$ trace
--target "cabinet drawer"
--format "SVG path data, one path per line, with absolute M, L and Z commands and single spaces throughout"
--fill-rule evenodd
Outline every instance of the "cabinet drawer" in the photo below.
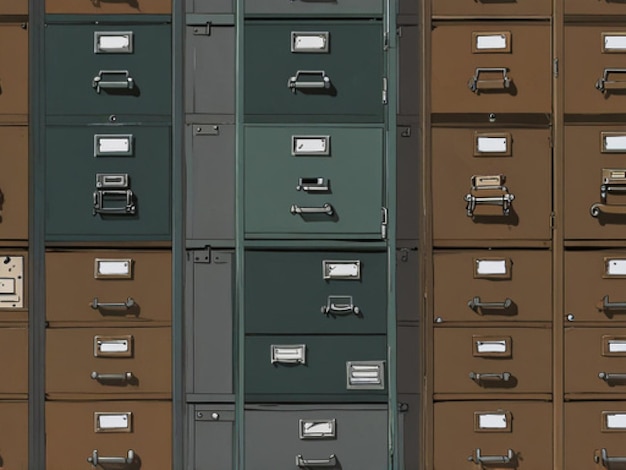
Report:
M 0 207 L 2 214 L 0 221 L 0 238 L 4 240 L 28 240 L 28 212 L 29 206 L 28 175 L 28 140 L 29 128 L 25 126 L 0 126 L 0 140 L 2 144 L 0 151 L 0 189 L 2 196 Z
M 580 15 L 604 15 L 608 16 L 615 15 L 626 15 L 626 5 L 621 0 L 600 0 L 592 2 L 589 2 L 585 0 L 568 0 L 564 2 L 564 8 L 565 14 Z
M 123 1 L 105 0 L 93 0 L 85 2 L 77 0 L 46 0 L 46 13 L 83 14 L 90 14 L 94 15 L 105 14 L 166 14 L 171 13 L 172 7 L 172 0 L 127 0 Z
M 29 359 L 28 328 L 4 327 L 0 329 L 0 355 L 8 360 L 0 361 L 0 376 L 4 378 L 0 384 L 0 398 L 4 395 L 25 395 L 28 393 Z M 1 452 L 8 447 L 4 445 L 0 449 L 0 458 L 4 458 Z M 0 410 L 0 420 L 2 416 Z
M 0 77 L 2 88 L 0 95 L 0 114 L 19 115 L 21 120 L 26 121 L 28 112 L 29 76 L 28 72 L 29 38 L 27 23 L 0 22 L 0 66 L 2 70 Z M 2 2 L 7 5 L 14 3 L 18 6 L 20 1 L 11 0 Z M 0 14 L 3 14 L 4 4 L 0 9 Z M 19 12 L 10 12 L 14 14 Z
M 0 403 L 0 439 L 2 443 L 0 450 L 0 458 L 4 467 L 14 469 L 24 470 L 28 468 L 28 448 L 29 444 L 28 439 L 28 402 L 19 402 L 4 402 Z
M 468 16 L 493 17 L 542 16 L 549 16 L 552 14 L 551 3 L 544 0 L 531 0 L 527 1 L 521 0 L 477 0 L 473 2 L 467 2 L 463 0 L 432 0 L 432 7 L 434 16 Z
M 245 13 L 255 15 L 285 14 L 290 15 L 330 16 L 355 15 L 363 16 L 372 15 L 382 15 L 383 11 L 383 0 L 347 0 L 327 2 L 300 0 L 295 0 L 286 2 L 282 0 L 266 0 L 262 1 L 254 0 L 245 0 Z

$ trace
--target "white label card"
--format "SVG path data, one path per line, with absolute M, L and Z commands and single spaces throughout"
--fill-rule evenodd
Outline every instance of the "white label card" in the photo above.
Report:
M 102 50 L 127 50 L 130 44 L 130 40 L 129 36 L 125 35 L 115 36 L 105 36 L 99 36 L 99 48 Z
M 130 273 L 130 263 L 127 261 L 98 261 L 98 274 L 107 275 L 126 275 Z
M 129 344 L 127 340 L 107 340 L 99 342 L 99 350 L 104 353 L 127 352 L 129 351 Z
M 306 349 L 306 345 L 271 345 L 271 363 L 281 362 L 284 363 L 293 363 L 306 364 L 306 359 L 305 353 Z
M 507 418 L 506 414 L 493 414 L 480 414 L 478 418 L 478 425 L 480 429 L 507 429 Z
M 377 366 L 366 366 L 352 365 L 350 376 L 350 383 L 358 383 L 377 384 L 381 382 L 380 372 L 380 368 Z
M 495 35 L 480 35 L 476 37 L 476 50 L 493 49 L 507 49 L 507 43 L 506 36 L 501 34 Z
M 614 136 L 604 136 L 604 151 L 626 151 L 626 135 L 618 135 Z
M 608 348 L 609 352 L 614 353 L 622 353 L 626 352 L 626 339 L 624 340 L 609 340 L 608 343 Z
M 507 352 L 507 346 L 505 340 L 498 340 L 494 341 L 477 341 L 477 351 L 480 353 L 489 353 L 487 352 L 503 353 Z
M 322 137 L 312 137 L 310 138 L 300 137 L 295 138 L 294 153 L 297 154 L 309 154 L 313 153 L 318 154 L 325 154 L 327 151 L 327 139 Z
M 16 290 L 16 283 L 15 279 L 11 278 L 0 278 L 0 295 L 13 294 L 15 294 Z
M 478 137 L 477 142 L 478 151 L 485 153 L 502 153 L 507 152 L 507 137 Z
M 109 415 L 98 415 L 98 429 L 128 429 L 129 425 L 129 416 L 126 414 L 113 414 Z
M 606 429 L 626 429 L 626 414 L 619 414 L 606 414 Z
M 99 141 L 98 149 L 100 153 L 117 153 L 122 152 L 126 153 L 130 151 L 130 138 L 100 138 Z
M 618 35 L 612 36 L 607 34 L 604 38 L 604 50 L 621 50 L 626 51 L 626 36 L 622 35 Z
M 607 275 L 626 275 L 626 259 L 610 259 L 607 263 Z
M 326 267 L 326 274 L 328 278 L 359 278 L 360 274 L 359 265 L 353 262 L 345 263 L 337 263 L 329 262 Z
M 334 433 L 334 423 L 331 421 L 325 421 L 323 422 L 316 421 L 312 422 L 303 422 L 303 435 L 326 435 Z
M 295 50 L 324 50 L 326 47 L 326 37 L 322 35 L 298 35 L 295 37 L 294 46 Z
M 477 274 L 486 275 L 502 275 L 507 274 L 506 260 L 477 260 Z

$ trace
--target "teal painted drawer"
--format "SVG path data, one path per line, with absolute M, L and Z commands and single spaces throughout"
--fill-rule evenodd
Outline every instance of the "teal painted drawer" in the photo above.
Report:
M 383 34 L 381 21 L 308 21 L 297 20 L 288 22 L 268 21 L 247 21 L 244 43 L 244 112 L 247 122 L 383 122 L 383 99 L 384 84 L 383 73 Z
M 102 126 L 66 127 L 60 126 L 47 128 L 46 147 L 46 234 L 47 240 L 167 240 L 170 236 L 171 193 L 170 158 L 170 126 Z
M 171 108 L 171 27 L 168 23 L 141 24 L 125 23 L 115 24 L 109 22 L 104 24 L 84 23 L 71 24 L 61 23 L 51 23 L 47 25 L 45 34 L 46 58 L 45 70 L 46 78 L 46 113 L 51 115 L 142 114 L 169 115 Z
M 245 255 L 245 333 L 266 334 L 290 333 L 295 334 L 343 334 L 386 333 L 387 283 L 387 258 L 385 252 L 255 251 L 247 251 Z
M 339 16 L 344 15 L 357 16 L 382 15 L 383 11 L 383 0 L 351 0 L 329 1 L 291 0 L 245 0 L 245 13 L 255 15 L 275 15 L 273 14 L 300 15 Z
M 339 335 L 335 336 L 321 335 L 286 336 L 247 336 L 245 342 L 245 398 L 247 402 L 275 402 L 280 401 L 301 402 L 305 401 L 326 402 L 378 402 L 387 400 L 386 370 L 386 337 L 382 335 Z
M 322 127 L 248 126 L 245 130 L 245 177 L 245 231 L 248 238 L 324 238 L 368 238 L 381 239 L 383 196 L 383 129 L 379 127 Z

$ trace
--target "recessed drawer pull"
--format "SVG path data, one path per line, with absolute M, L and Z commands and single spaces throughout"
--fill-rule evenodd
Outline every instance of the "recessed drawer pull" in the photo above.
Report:
M 314 177 L 312 178 L 299 178 L 298 184 L 296 187 L 297 191 L 313 192 L 320 191 L 329 191 L 329 184 L 327 179 L 322 177 Z
M 100 70 L 97 76 L 93 78 L 92 86 L 99 95 L 102 89 L 134 89 L 134 80 L 130 75 L 129 71 L 125 70 Z
M 622 382 L 626 381 L 626 373 L 615 373 L 599 372 L 598 377 L 608 383 L 609 382 Z
M 122 308 L 129 309 L 135 306 L 135 302 L 132 297 L 128 297 L 125 302 L 108 302 L 110 303 L 103 302 L 99 302 L 99 300 L 96 296 L 91 303 L 91 308 L 96 310 L 102 308 Z
M 295 75 L 289 78 L 288 85 L 289 89 L 294 93 L 299 89 L 326 89 L 330 88 L 331 84 L 330 78 L 327 76 L 325 71 L 298 70 Z M 307 76 L 314 76 L 319 77 L 318 80 L 303 80 L 302 78 Z
M 91 379 L 95 380 L 99 382 L 130 382 L 134 380 L 134 376 L 132 372 L 128 372 L 115 374 L 101 374 L 95 371 L 90 374 Z
M 98 450 L 94 449 L 91 456 L 86 459 L 94 468 L 99 466 L 106 465 L 129 465 L 133 463 L 135 459 L 135 452 L 131 449 L 127 451 L 127 457 L 104 457 L 98 455 Z
M 611 310 L 626 311 L 626 302 L 610 302 L 609 300 L 609 296 L 605 295 L 602 300 L 602 304 L 600 310 L 605 311 Z
M 302 455 L 296 455 L 296 464 L 299 468 L 318 467 L 336 467 L 337 463 L 336 457 L 333 453 L 328 459 L 304 459 Z
M 626 68 L 605 68 L 604 70 L 603 77 L 598 80 L 595 86 L 600 92 L 605 93 L 611 90 L 626 90 L 626 80 L 618 80 L 616 81 L 608 79 L 609 74 L 626 74 Z
M 512 449 L 508 449 L 506 455 L 498 455 L 490 456 L 482 455 L 480 448 L 477 448 L 472 456 L 468 457 L 468 461 L 474 462 L 474 463 L 482 465 L 484 464 L 488 465 L 499 464 L 509 464 L 513 461 L 515 457 L 515 453 Z
M 321 307 L 322 313 L 326 315 L 342 315 L 353 314 L 359 317 L 360 313 L 360 310 L 358 306 L 354 305 L 353 298 L 352 296 L 329 296 L 327 299 L 327 304 Z
M 509 88 L 511 80 L 507 75 L 508 69 L 504 67 L 500 68 L 484 68 L 480 67 L 475 69 L 475 73 L 468 83 L 468 87 L 472 92 L 477 93 L 481 90 L 494 90 L 499 89 L 503 90 Z M 488 73 L 502 73 L 502 79 L 488 80 L 480 80 L 480 74 L 485 72 Z
M 601 463 L 604 468 L 610 468 L 611 464 L 626 464 L 626 457 L 609 457 L 608 452 L 606 448 L 602 448 L 599 456 L 596 450 L 594 457 L 594 461 L 597 463 Z
M 472 194 L 466 194 L 464 199 L 467 203 L 467 217 L 473 217 L 477 205 L 497 205 L 502 206 L 502 216 L 508 216 L 510 212 L 510 207 L 512 202 L 515 198 L 515 195 L 506 193 L 500 196 L 485 196 L 487 197 L 475 196 Z M 508 191 L 506 187 L 500 187 L 504 191 Z
M 483 373 L 469 372 L 469 378 L 474 381 L 478 383 L 478 382 L 489 381 L 508 382 L 511 378 L 511 374 L 509 372 L 497 373 Z
M 510 298 L 506 298 L 503 302 L 481 302 L 480 297 L 476 296 L 468 302 L 468 307 L 475 311 L 478 311 L 482 309 L 491 310 L 504 310 L 508 309 L 512 305 L 512 301 Z
M 300 214 L 325 214 L 331 216 L 334 214 L 334 209 L 331 204 L 326 203 L 321 207 L 302 207 L 295 204 L 291 205 L 290 211 L 293 215 Z

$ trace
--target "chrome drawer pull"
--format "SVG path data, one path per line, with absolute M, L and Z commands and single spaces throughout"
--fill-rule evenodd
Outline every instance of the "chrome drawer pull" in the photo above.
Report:
M 99 382 L 129 382 L 133 381 L 134 377 L 133 372 L 128 372 L 116 374 L 101 374 L 95 371 L 90 374 L 91 379 L 95 380 Z
M 601 310 L 607 311 L 608 310 L 619 310 L 623 311 L 626 310 L 626 302 L 610 302 L 609 300 L 609 296 L 605 295 L 602 300 L 602 306 Z
M 472 456 L 468 457 L 468 460 L 477 464 L 509 464 L 513 461 L 515 457 L 515 453 L 512 449 L 508 449 L 506 455 L 502 455 L 486 456 L 481 454 L 481 449 L 477 448 Z
M 622 68 L 605 68 L 602 78 L 598 79 L 595 86 L 600 92 L 605 93 L 611 90 L 626 90 L 626 81 L 610 81 L 607 76 L 611 73 L 615 73 L 626 74 L 626 69 Z
M 298 191 L 312 192 L 319 191 L 329 191 L 329 184 L 327 179 L 322 177 L 315 177 L 311 178 L 299 178 L 298 184 L 295 189 Z
M 626 457 L 609 457 L 608 452 L 606 448 L 602 448 L 600 452 L 601 455 L 598 455 L 596 450 L 594 457 L 594 461 L 597 463 L 601 462 L 603 467 L 610 468 L 611 464 L 626 464 Z
M 298 214 L 325 214 L 331 216 L 334 214 L 334 209 L 331 204 L 326 203 L 321 207 L 303 207 L 293 204 L 290 209 L 291 214 L 295 215 Z
M 91 303 L 91 308 L 95 310 L 101 308 L 122 308 L 129 309 L 135 306 L 135 302 L 132 297 L 128 297 L 125 302 L 113 302 L 111 303 L 99 302 L 99 300 L 96 296 Z
M 497 373 L 481 373 L 469 372 L 469 378 L 475 382 L 488 381 L 492 381 L 507 382 L 511 379 L 511 375 L 509 372 Z
M 330 78 L 327 76 L 325 71 L 298 70 L 295 75 L 289 78 L 288 82 L 288 86 L 292 93 L 296 93 L 296 90 L 301 89 L 326 89 L 330 88 L 331 84 Z M 309 75 L 319 76 L 319 80 L 307 81 L 302 80 L 300 76 L 311 76 Z
M 318 467 L 336 467 L 337 463 L 336 457 L 333 453 L 328 459 L 304 459 L 302 455 L 296 455 L 296 464 L 299 468 Z
M 321 307 L 321 312 L 326 315 L 341 315 L 352 314 L 359 316 L 361 312 L 358 306 L 354 305 L 353 298 L 352 296 L 328 296 L 326 305 Z M 346 303 L 338 303 L 342 301 Z
M 468 302 L 468 307 L 473 310 L 477 311 L 481 309 L 496 309 L 503 310 L 508 309 L 512 305 L 512 301 L 510 298 L 506 298 L 504 302 L 481 302 L 480 297 L 476 296 Z
M 100 465 L 115 465 L 113 464 L 122 465 L 129 465 L 133 463 L 135 459 L 135 452 L 131 449 L 127 451 L 127 457 L 102 457 L 98 455 L 98 450 L 94 449 L 91 456 L 86 459 L 94 468 Z
M 475 196 L 472 194 L 466 194 L 464 199 L 467 203 L 467 217 L 473 217 L 477 205 L 498 205 L 502 207 L 503 216 L 508 216 L 510 212 L 510 207 L 512 202 L 515 198 L 515 195 L 506 193 L 501 196 L 491 196 L 485 197 Z M 504 191 L 508 191 L 506 187 L 499 188 Z
M 468 87 L 472 92 L 477 93 L 481 90 L 493 89 L 499 89 L 503 90 L 509 88 L 511 80 L 507 75 L 508 69 L 504 67 L 498 68 L 484 68 L 480 67 L 475 69 L 475 73 L 468 83 Z M 494 72 L 502 74 L 502 79 L 492 80 L 480 80 L 479 77 L 482 72 Z
M 600 372 L 597 377 L 608 383 L 608 382 L 619 381 L 621 382 L 626 381 L 626 373 L 614 373 Z
M 130 75 L 129 70 L 100 70 L 97 76 L 93 78 L 92 86 L 99 95 L 102 89 L 134 89 L 134 80 Z M 117 81 L 115 78 L 117 75 Z

